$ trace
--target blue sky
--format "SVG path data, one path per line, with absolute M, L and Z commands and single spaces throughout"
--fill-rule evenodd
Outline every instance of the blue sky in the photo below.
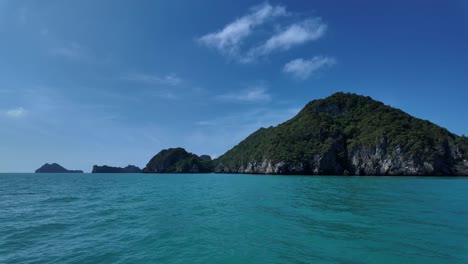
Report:
M 123 165 L 132 164 L 143 167 L 152 156 L 164 148 L 181 146 L 194 153 L 219 156 L 258 128 L 278 124 L 292 117 L 309 101 L 342 91 L 364 94 L 445 127 L 457 134 L 468 134 L 468 126 L 466 121 L 468 90 L 468 2 L 464 0 L 434 1 L 362 1 L 223 1 L 215 0 L 189 1 L 115 0 L 45 1 L 0 0 L 0 172 L 26 172 L 34 170 L 46 162 L 57 162 L 68 168 L 90 171 L 93 164 Z

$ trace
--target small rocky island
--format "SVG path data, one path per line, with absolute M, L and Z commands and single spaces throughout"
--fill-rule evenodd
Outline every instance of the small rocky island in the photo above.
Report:
M 83 173 L 83 171 L 81 170 L 68 170 L 66 169 L 62 166 L 56 163 L 52 163 L 52 164 L 47 163 L 45 164 L 35 171 L 35 173 Z
M 92 173 L 140 173 L 143 171 L 138 167 L 133 165 L 129 165 L 123 168 L 121 167 L 113 167 L 105 165 L 102 166 L 94 165 L 92 171 Z
M 203 155 L 200 157 L 195 154 L 187 152 L 184 148 L 172 148 L 171 149 L 167 149 L 160 152 L 151 159 L 142 172 L 149 173 L 208 173 L 213 171 L 211 157 L 207 155 Z

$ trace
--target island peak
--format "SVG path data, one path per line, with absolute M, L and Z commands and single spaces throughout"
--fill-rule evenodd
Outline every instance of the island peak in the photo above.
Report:
M 70 170 L 66 169 L 62 166 L 56 163 L 50 163 L 52 164 L 47 163 L 45 164 L 35 171 L 35 173 L 83 173 L 83 171 L 81 170 Z

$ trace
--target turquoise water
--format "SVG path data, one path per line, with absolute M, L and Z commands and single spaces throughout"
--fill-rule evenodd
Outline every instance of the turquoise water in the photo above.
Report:
M 119 174 L 113 175 L 41 174 L 0 174 L 0 263 L 426 263 L 468 263 L 468 178 L 449 179 L 437 178 L 256 176 L 248 175 L 157 175 Z

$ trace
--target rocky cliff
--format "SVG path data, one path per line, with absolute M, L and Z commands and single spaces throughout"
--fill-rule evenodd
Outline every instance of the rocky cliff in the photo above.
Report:
M 337 93 L 325 99 L 312 101 L 294 118 L 276 127 L 261 128 L 218 159 L 214 160 L 214 171 L 220 173 L 298 174 L 330 175 L 468 175 L 468 141 L 466 137 L 460 137 L 428 121 L 415 118 L 397 109 L 385 105 L 368 97 L 353 94 Z

